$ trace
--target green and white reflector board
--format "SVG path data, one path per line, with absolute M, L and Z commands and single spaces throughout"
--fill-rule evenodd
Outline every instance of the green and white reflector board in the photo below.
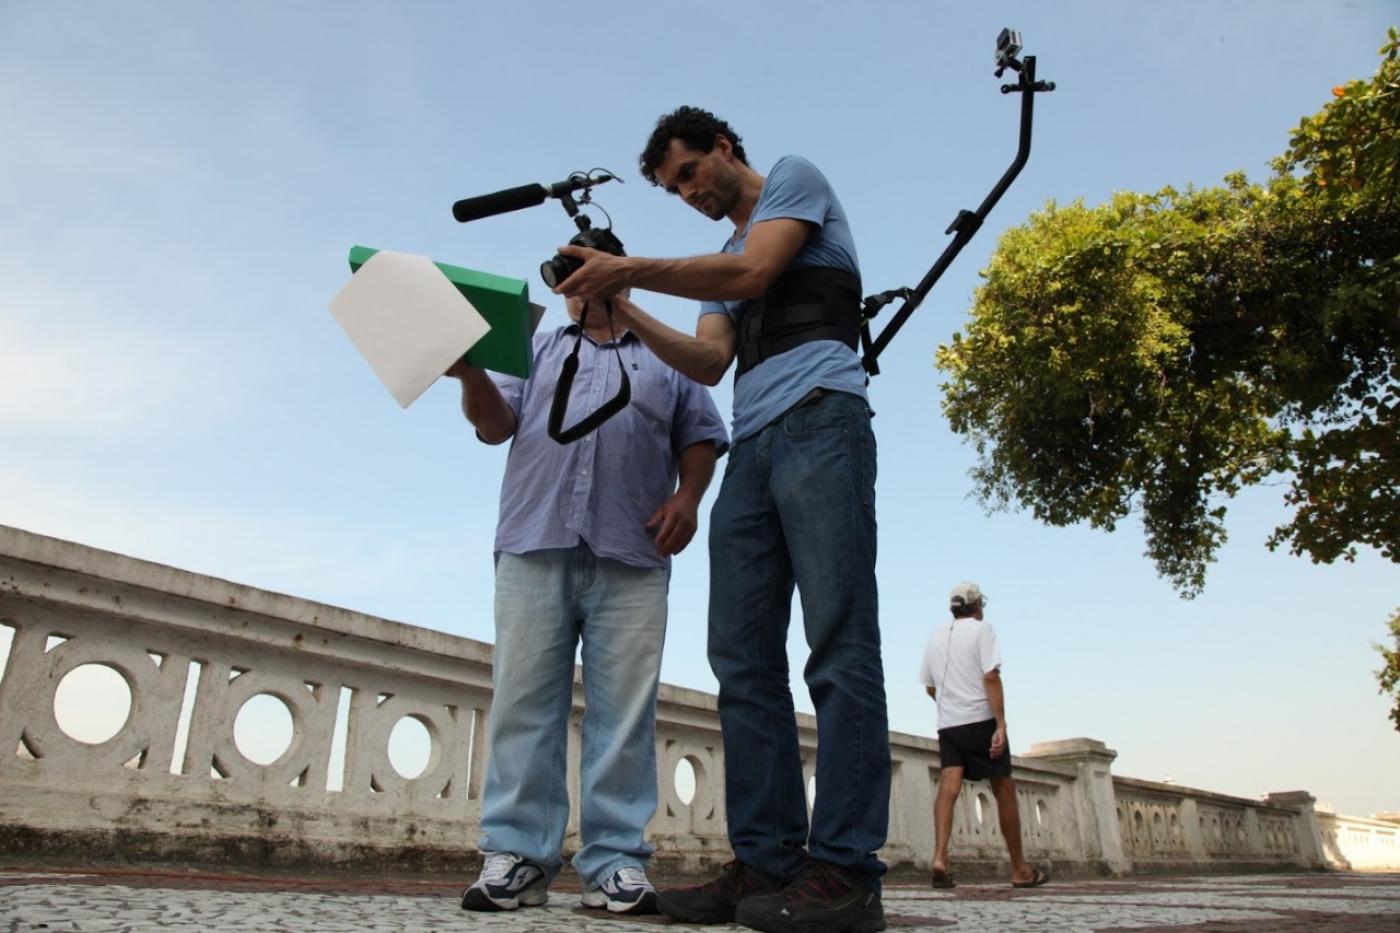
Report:
M 473 365 L 522 377 L 530 375 L 531 337 L 544 308 L 530 304 L 525 281 L 437 263 L 425 257 L 355 246 L 348 255 L 353 277 L 331 302 L 330 311 L 401 406 L 406 407 L 464 354 Z

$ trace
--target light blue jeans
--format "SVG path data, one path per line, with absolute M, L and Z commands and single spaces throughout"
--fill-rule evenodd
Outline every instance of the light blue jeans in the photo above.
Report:
M 552 880 L 562 867 L 561 848 L 569 815 L 566 753 L 576 647 L 581 639 L 585 712 L 582 720 L 580 847 L 572 865 L 589 889 L 626 864 L 644 867 L 654 848 L 645 841 L 645 828 L 656 808 L 655 704 L 666 622 L 669 569 L 636 567 L 596 556 L 584 543 L 574 548 L 542 550 L 523 555 L 499 554 L 496 567 L 493 696 L 489 718 L 491 746 L 481 814 L 483 852 L 513 852 L 540 865 Z

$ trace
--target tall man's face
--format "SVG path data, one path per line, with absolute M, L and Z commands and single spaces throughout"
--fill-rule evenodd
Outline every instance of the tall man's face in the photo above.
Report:
M 726 217 L 736 206 L 741 192 L 741 174 L 729 140 L 724 135 L 718 135 L 710 152 L 706 153 L 692 148 L 677 138 L 671 139 L 666 156 L 655 171 L 656 179 L 665 190 L 682 198 L 685 202 L 711 219 L 717 221 Z

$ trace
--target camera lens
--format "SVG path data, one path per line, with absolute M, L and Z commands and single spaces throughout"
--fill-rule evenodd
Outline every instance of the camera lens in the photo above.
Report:
M 582 261 L 574 258 L 556 254 L 553 258 L 540 265 L 540 276 L 548 287 L 554 288 L 582 265 Z
M 541 278 L 548 287 L 552 288 L 557 286 L 560 279 L 556 276 L 553 259 L 542 263 L 539 268 Z

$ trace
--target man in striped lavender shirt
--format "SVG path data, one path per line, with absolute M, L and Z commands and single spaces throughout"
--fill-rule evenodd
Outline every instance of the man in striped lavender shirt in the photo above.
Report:
M 697 507 L 729 438 L 708 391 L 659 360 L 629 330 L 613 327 L 602 307 L 589 308 L 570 404 L 569 423 L 616 395 L 623 367 L 631 384 L 631 403 L 574 444 L 558 444 L 546 430 L 561 364 L 576 342 L 583 301 L 570 299 L 568 310 L 575 323 L 535 335 L 532 374 L 528 379 L 493 374 L 459 363 L 447 372 L 463 383 L 462 411 L 486 444 L 512 440 L 504 477 L 496 542 L 495 643 L 489 761 L 481 811 L 483 871 L 463 894 L 463 909 L 493 911 L 545 904 L 549 884 L 562 868 L 561 849 L 568 817 L 566 745 L 576 647 L 581 641 L 586 711 L 582 725 L 580 847 L 572 862 L 584 885 L 583 906 L 627 913 L 656 913 L 656 894 L 644 871 L 652 850 L 643 833 L 656 807 L 655 703 L 666 620 L 671 557 L 687 547 L 697 527 Z

